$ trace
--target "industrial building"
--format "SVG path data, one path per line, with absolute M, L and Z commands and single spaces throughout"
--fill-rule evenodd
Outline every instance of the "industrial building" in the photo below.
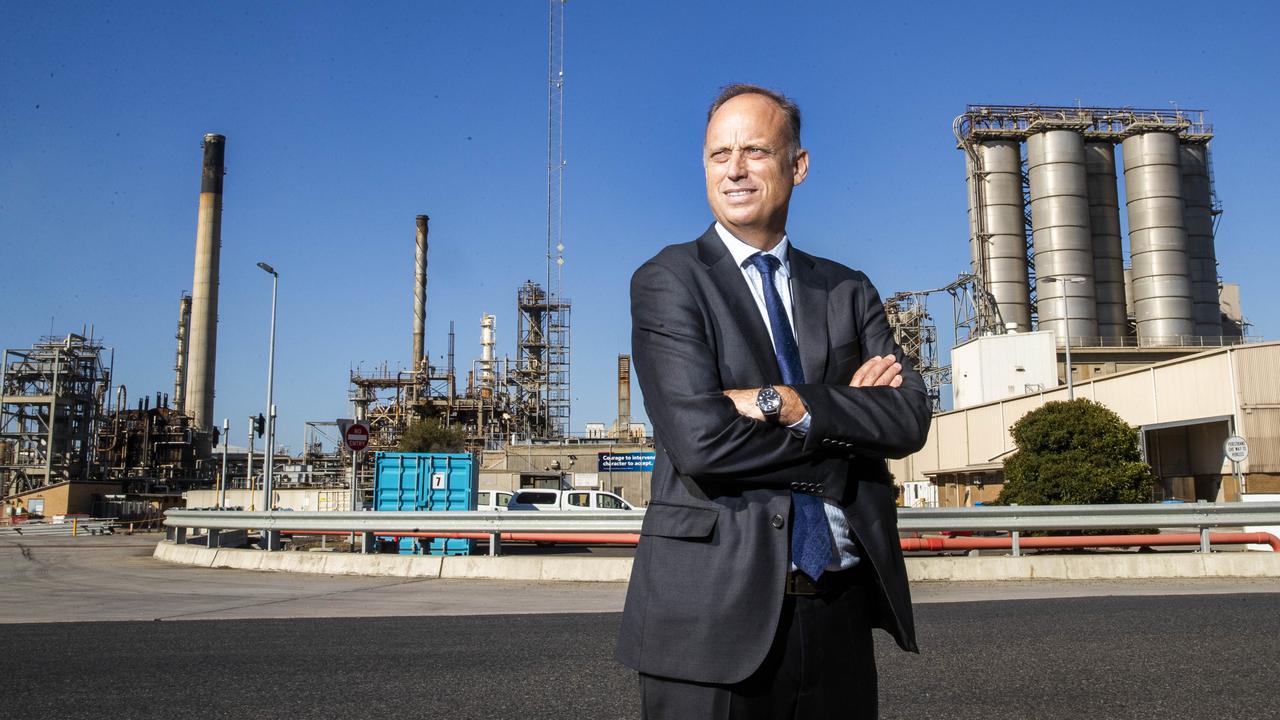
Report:
M 1242 492 L 1274 491 L 1280 469 L 1271 459 L 1279 440 L 1267 406 L 1278 401 L 1270 386 L 1280 371 L 1280 348 L 1248 336 L 1238 286 L 1219 279 L 1214 236 L 1222 205 L 1215 192 L 1210 144 L 1214 134 L 1202 111 L 1108 108 L 974 105 L 956 119 L 952 127 L 964 156 L 968 196 L 970 269 L 946 288 L 895 295 L 888 314 L 905 352 L 917 362 L 936 397 L 940 384 L 952 384 L 952 410 L 936 413 L 925 449 L 891 466 L 908 505 L 967 505 L 994 500 L 1000 492 L 1003 459 L 1015 451 L 1008 429 L 1023 414 L 1051 400 L 1085 397 L 1105 404 L 1141 432 L 1143 452 L 1159 477 L 1153 500 L 1236 500 Z M 956 332 L 950 367 L 938 367 L 932 322 L 923 304 L 930 293 L 951 293 Z M 1261 448 L 1236 481 L 1223 457 L 1222 442 L 1237 433 Z M 1117 147 L 1122 161 L 1130 263 L 1125 264 L 1116 164 Z

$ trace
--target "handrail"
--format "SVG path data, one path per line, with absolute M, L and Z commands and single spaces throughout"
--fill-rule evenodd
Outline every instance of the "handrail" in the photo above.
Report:
M 460 511 L 414 512 L 381 511 L 369 512 L 289 511 L 213 511 L 172 509 L 165 512 L 166 527 L 216 529 L 220 530 L 255 529 L 290 531 L 304 530 L 383 533 L 432 531 L 486 533 L 531 532 L 578 533 L 639 533 L 645 511 Z
M 988 506 L 961 508 L 901 508 L 898 513 L 900 530 L 921 532 L 950 530 L 1009 531 L 1230 527 L 1249 525 L 1280 525 L 1280 502 L 1246 503 L 1242 502 L 1220 503 L 1197 502 L 1177 504 L 1054 505 L 1042 506 Z
M 261 512 L 171 509 L 165 512 L 164 525 L 182 531 L 193 527 L 212 530 L 337 531 L 363 534 L 365 548 L 372 548 L 374 535 L 480 533 L 492 538 L 490 552 L 495 554 L 503 536 L 515 533 L 572 534 L 640 533 L 645 511 L 560 511 L 322 512 L 283 511 Z M 1209 528 L 1280 525 L 1280 502 L 1252 503 L 1197 503 L 1179 504 L 1062 505 L 1058 506 L 992 506 L 957 508 L 899 508 L 897 517 L 900 532 L 974 531 L 979 532 L 1011 532 L 1015 556 L 1019 551 L 1018 535 L 1026 531 L 1179 528 L 1194 528 L 1200 532 L 1202 550 L 1209 550 Z

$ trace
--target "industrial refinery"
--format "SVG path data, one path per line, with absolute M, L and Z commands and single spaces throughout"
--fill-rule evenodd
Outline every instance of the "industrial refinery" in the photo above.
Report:
M 1280 457 L 1266 440 L 1280 424 L 1264 381 L 1280 366 L 1280 348 L 1249 337 L 1236 286 L 1219 278 L 1214 233 L 1223 207 L 1215 192 L 1211 148 L 1213 133 L 1203 111 L 973 105 L 952 123 L 967 183 L 969 266 L 949 285 L 891 294 L 884 307 L 900 344 L 924 375 L 937 413 L 927 448 L 894 466 L 905 504 L 974 504 L 999 494 L 1001 459 L 1014 449 L 1007 429 L 1018 416 L 1048 400 L 1084 396 L 1105 402 L 1141 430 L 1147 455 L 1160 477 L 1157 499 L 1232 499 L 1280 483 Z M 214 418 L 222 196 L 227 137 L 211 133 L 204 137 L 192 286 L 180 295 L 172 393 L 136 396 L 112 380 L 113 353 L 91 331 L 43 338 L 28 348 L 5 351 L 0 423 L 0 480 L 9 512 L 153 513 L 183 501 L 253 507 L 269 462 L 279 491 L 312 491 L 299 506 L 349 508 L 357 499 L 327 502 L 320 495 L 357 482 L 367 494 L 373 477 L 352 455 L 319 441 L 334 438 L 335 419 L 309 421 L 302 454 L 288 457 L 246 447 L 231 451 Z M 610 424 L 590 422 L 580 437 L 570 433 L 571 302 L 556 289 L 563 257 L 558 214 L 561 155 L 554 121 L 548 143 L 548 216 L 545 282 L 530 279 L 514 289 L 510 340 L 515 355 L 499 354 L 499 313 L 481 313 L 479 353 L 458 352 L 451 322 L 443 367 L 430 363 L 427 336 L 430 217 L 418 214 L 404 244 L 405 259 L 413 258 L 410 362 L 350 370 L 346 399 L 353 418 L 370 426 L 369 451 L 395 451 L 412 423 L 431 419 L 461 432 L 466 450 L 479 458 L 481 487 L 604 487 L 643 505 L 647 492 L 643 467 L 600 476 L 586 461 L 590 456 L 646 451 L 651 442 L 630 414 L 630 357 L 618 357 L 618 418 Z M 1224 468 L 1219 448 L 1226 437 L 1240 432 L 1265 441 L 1238 482 Z M 926 303 L 937 293 L 950 296 L 955 342 L 948 365 L 940 361 L 938 330 Z M 548 107 L 553 119 L 560 110 L 553 56 Z M 1169 401 L 1175 392 L 1184 397 L 1188 382 L 1201 389 L 1193 400 Z M 1121 178 L 1126 205 L 1123 224 L 1119 200 Z M 277 493 L 280 507 L 294 502 Z

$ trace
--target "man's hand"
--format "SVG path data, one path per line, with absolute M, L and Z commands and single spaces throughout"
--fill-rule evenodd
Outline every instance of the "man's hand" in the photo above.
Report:
M 779 425 L 788 426 L 800 421 L 807 411 L 803 402 L 791 387 L 782 385 L 773 386 L 782 398 L 782 405 L 779 415 Z M 759 388 L 754 389 L 740 389 L 726 390 L 723 394 L 732 400 L 738 413 L 743 416 L 758 421 L 764 421 L 764 417 L 756 403 Z
M 895 355 L 874 356 L 865 362 L 854 374 L 849 383 L 851 387 L 887 386 L 897 388 L 903 383 L 901 375 L 902 365 L 896 361 Z

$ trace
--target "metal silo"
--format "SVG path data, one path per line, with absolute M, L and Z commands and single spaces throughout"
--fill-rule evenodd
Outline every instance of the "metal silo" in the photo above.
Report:
M 1011 139 L 981 142 L 972 147 L 981 162 L 981 173 L 975 172 L 973 158 L 966 152 L 966 164 L 970 202 L 971 256 L 974 272 L 982 277 L 986 288 L 994 298 L 1004 326 L 1016 325 L 1016 330 L 1022 332 L 1031 331 L 1025 228 L 1024 201 L 1022 190 L 1020 143 Z M 979 217 L 979 205 L 986 210 Z
M 1123 141 L 1124 168 L 1129 226 L 1133 292 L 1138 340 L 1140 345 L 1182 345 L 1194 332 L 1187 246 L 1179 155 L 1179 137 L 1171 132 L 1153 131 L 1130 136 Z
M 1114 146 L 1110 143 L 1085 143 L 1084 152 L 1091 230 L 1098 334 L 1107 345 L 1127 335 L 1127 322 L 1122 242 L 1118 205 Z
M 1073 130 L 1049 130 L 1031 135 L 1027 141 L 1028 172 L 1031 202 L 1039 329 L 1052 331 L 1060 338 L 1067 334 L 1067 322 L 1072 343 L 1080 345 L 1095 344 L 1099 335 L 1094 285 L 1094 255 L 1083 141 L 1081 134 Z M 1078 277 L 1084 279 L 1082 283 L 1042 282 L 1050 277 L 1064 279 Z
M 1221 313 L 1219 301 L 1216 260 L 1213 231 L 1213 201 L 1208 166 L 1208 148 L 1206 144 L 1193 144 L 1185 143 L 1180 146 L 1180 159 L 1185 228 L 1187 233 L 1187 251 L 1192 303 L 1192 317 L 1195 335 L 1202 337 L 1216 337 L 1222 334 Z

